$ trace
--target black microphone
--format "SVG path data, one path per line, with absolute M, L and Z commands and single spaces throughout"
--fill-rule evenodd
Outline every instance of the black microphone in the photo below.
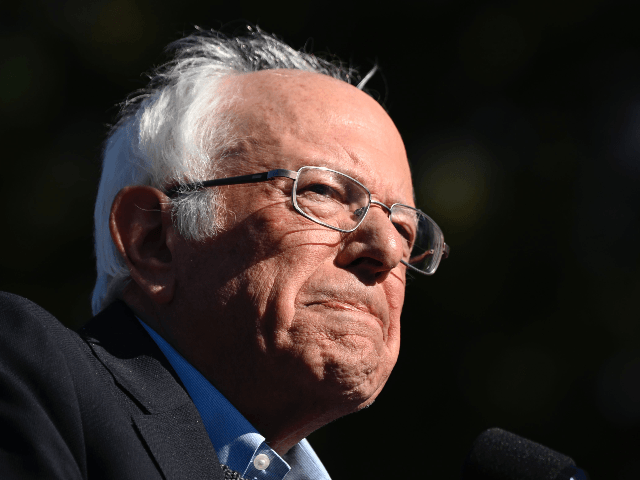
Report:
M 498 428 L 493 428 L 487 430 L 477 437 L 463 465 L 462 474 L 462 480 L 589 480 L 587 473 L 576 467 L 575 463 L 571 458 L 539 444 Z

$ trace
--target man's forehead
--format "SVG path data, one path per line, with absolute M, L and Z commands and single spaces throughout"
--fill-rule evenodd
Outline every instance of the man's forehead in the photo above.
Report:
M 275 69 L 243 74 L 231 80 L 236 90 L 233 108 L 244 112 L 254 118 L 264 117 L 271 122 L 281 123 L 291 128 L 303 128 L 305 124 L 331 120 L 340 115 L 342 120 L 357 124 L 374 115 L 387 118 L 390 128 L 396 129 L 392 122 L 379 104 L 367 94 L 347 83 L 322 74 L 288 69 Z M 352 115 L 344 116 L 347 111 L 351 111 Z
M 297 102 L 316 99 L 320 96 L 327 98 L 333 95 L 337 95 L 339 91 L 356 93 L 360 91 L 351 85 L 345 82 L 320 73 L 289 69 L 271 69 L 241 74 L 233 78 L 233 83 L 239 87 L 240 91 L 245 93 L 245 100 L 251 100 L 250 95 L 255 99 L 280 101 L 284 99 L 291 99 Z
M 249 168 L 265 160 L 264 167 L 296 169 L 307 164 L 333 168 L 353 176 L 367 185 L 373 192 L 387 180 L 393 180 L 396 187 L 403 191 L 411 191 L 411 179 L 403 142 L 394 124 L 382 107 L 370 96 L 351 85 L 321 74 L 292 70 L 269 70 L 242 75 L 234 79 L 232 86 L 235 90 L 231 116 L 236 132 L 236 141 L 243 146 L 237 150 Z M 293 163 L 285 164 L 287 153 L 294 156 Z M 398 191 L 404 201 L 409 201 L 404 194 Z

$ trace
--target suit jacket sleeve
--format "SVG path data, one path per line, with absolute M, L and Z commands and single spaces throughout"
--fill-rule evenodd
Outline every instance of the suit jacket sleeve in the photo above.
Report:
M 0 479 L 75 479 L 221 480 L 225 477 L 197 410 L 165 358 L 125 304 L 118 302 L 109 307 L 90 322 L 81 336 L 65 327 L 43 309 L 21 297 L 0 293 Z
M 47 312 L 19 297 L 7 294 L 0 294 L 0 442 L 0 470 L 4 479 L 31 479 L 54 478 L 74 480 L 86 477 L 86 463 L 82 453 L 84 449 L 80 413 L 74 380 L 68 364 L 69 358 L 65 353 L 73 342 L 66 328 Z

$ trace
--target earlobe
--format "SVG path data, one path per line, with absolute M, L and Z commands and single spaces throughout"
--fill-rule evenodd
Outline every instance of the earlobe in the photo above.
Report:
M 133 186 L 122 189 L 117 195 L 113 203 L 110 216 L 110 225 L 111 235 L 115 245 L 127 263 L 132 281 L 155 303 L 169 303 L 173 298 L 175 287 L 175 273 L 173 267 L 172 239 L 174 232 L 171 220 L 171 207 L 169 199 L 160 191 L 150 186 Z

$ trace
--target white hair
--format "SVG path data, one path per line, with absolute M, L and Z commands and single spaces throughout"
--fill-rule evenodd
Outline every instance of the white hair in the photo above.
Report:
M 356 71 L 338 62 L 333 63 L 302 51 L 296 51 L 281 41 L 257 28 L 248 27 L 248 33 L 242 36 L 228 37 L 217 32 L 200 30 L 169 45 L 168 50 L 174 52 L 173 59 L 152 73 L 148 87 L 123 102 L 119 118 L 104 145 L 102 173 L 95 208 L 95 243 L 97 279 L 92 298 L 92 307 L 94 315 L 120 296 L 129 279 L 128 267 L 112 241 L 109 226 L 111 206 L 118 192 L 124 187 L 134 185 L 149 185 L 160 189 L 215 178 L 225 169 L 220 161 L 233 142 L 230 126 L 223 113 L 231 106 L 229 91 L 222 88 L 223 80 L 230 76 L 268 69 L 294 69 L 324 74 L 350 83 L 359 77 Z M 177 196 L 172 199 L 172 217 L 178 232 L 186 239 L 201 241 L 215 235 L 220 228 L 217 214 L 222 202 L 215 189 L 207 188 Z M 356 86 L 362 89 L 376 67 Z

